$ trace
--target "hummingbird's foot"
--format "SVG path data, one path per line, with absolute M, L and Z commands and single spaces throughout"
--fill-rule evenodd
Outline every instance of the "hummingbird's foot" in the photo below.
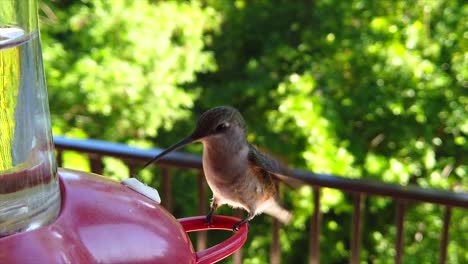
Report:
M 240 226 L 243 224 L 247 223 L 255 217 L 255 213 L 251 213 L 254 212 L 255 212 L 255 210 L 252 210 L 248 213 L 247 217 L 246 217 L 237 223 L 233 225 L 233 231 L 238 231 Z
M 210 226 L 212 225 L 213 221 L 213 213 L 211 210 L 206 216 L 206 224 Z
M 252 218 L 253 220 L 254 215 L 251 215 L 250 212 L 248 216 L 237 223 L 233 225 L 233 230 L 234 232 L 239 230 L 239 227 L 244 224 L 249 222 Z
M 213 200 L 211 204 L 209 212 L 206 216 L 206 223 L 210 226 L 212 225 L 213 221 L 213 216 L 215 211 L 218 207 L 218 203 L 217 203 L 215 198 L 213 198 Z
M 237 223 L 233 225 L 233 232 L 235 232 L 239 230 L 240 226 L 248 222 L 249 221 L 245 221 L 245 223 L 242 219 L 242 221 L 240 221 Z

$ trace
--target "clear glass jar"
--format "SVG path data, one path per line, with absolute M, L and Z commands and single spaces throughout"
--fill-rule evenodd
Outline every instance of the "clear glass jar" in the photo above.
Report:
M 0 237 L 9 235 L 18 232 L 30 230 L 50 223 L 56 218 L 60 210 L 60 192 L 57 174 L 47 95 L 38 27 L 37 8 L 37 0 L 0 0 L 0 7 Z

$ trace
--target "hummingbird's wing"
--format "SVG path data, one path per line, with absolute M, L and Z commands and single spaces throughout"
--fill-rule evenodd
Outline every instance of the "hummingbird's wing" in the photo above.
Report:
M 289 177 L 291 171 L 285 166 L 284 166 L 279 162 L 256 149 L 255 147 L 249 144 L 249 151 L 248 156 L 249 166 L 256 171 L 260 171 L 257 175 L 263 175 L 270 178 L 266 180 L 279 180 L 284 182 L 294 188 L 300 187 L 303 183 L 299 180 Z

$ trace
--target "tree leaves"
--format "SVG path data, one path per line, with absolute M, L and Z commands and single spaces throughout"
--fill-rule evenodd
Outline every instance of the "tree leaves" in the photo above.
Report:
M 66 7 L 63 12 L 57 12 L 57 23 L 63 26 L 43 27 L 42 33 L 60 40 L 60 44 L 44 45 L 44 54 L 48 76 L 50 96 L 57 102 L 66 105 L 51 104 L 53 119 L 64 117 L 63 107 L 68 104 L 76 106 L 68 109 L 67 126 L 82 128 L 90 137 L 121 141 L 138 138 L 143 139 L 156 136 L 159 128 L 170 130 L 175 121 L 188 117 L 199 91 L 182 89 L 183 85 L 195 81 L 195 73 L 215 70 L 215 65 L 212 53 L 204 50 L 206 32 L 216 30 L 219 20 L 218 16 L 211 8 L 203 8 L 196 3 L 183 3 L 171 2 L 155 4 L 144 1 L 110 1 L 92 0 L 83 4 L 76 2 Z M 84 116 L 84 123 L 79 120 L 80 116 Z
M 186 136 L 194 125 L 197 114 L 217 105 L 233 105 L 241 111 L 249 126 L 249 139 L 288 161 L 289 165 L 351 177 L 365 177 L 402 184 L 417 184 L 424 187 L 468 191 L 467 172 L 468 97 L 466 93 L 468 72 L 466 28 L 467 7 L 459 1 L 372 1 L 368 0 L 266 1 L 172 1 L 76 0 L 63 2 L 43 1 L 54 12 L 44 12 L 42 30 L 44 57 L 54 130 L 70 135 L 85 136 L 145 145 L 157 139 L 157 146 L 168 146 L 170 142 Z M 321 239 L 322 256 L 327 263 L 342 263 L 347 256 L 351 207 L 348 195 L 327 188 L 322 195 L 324 235 Z M 368 199 L 369 216 L 364 231 L 362 256 L 369 262 L 386 263 L 393 257 L 391 250 L 395 234 L 392 203 L 384 198 Z M 435 255 L 425 254 L 427 248 L 436 251 L 434 240 L 440 229 L 440 209 L 424 205 L 410 208 L 407 214 L 409 230 L 405 242 L 412 254 L 405 255 L 405 263 L 433 262 Z M 285 193 L 286 203 L 294 205 L 295 223 L 282 236 L 285 245 L 283 257 L 290 262 L 305 262 L 307 220 L 313 209 L 310 189 L 304 188 L 298 192 Z M 268 223 L 268 218 L 259 217 L 250 232 L 252 237 L 247 250 L 246 263 L 267 263 L 269 236 L 261 223 Z M 449 250 L 449 263 L 463 263 L 468 259 L 461 246 L 466 239 L 461 236 L 468 229 L 466 211 L 454 212 L 452 222 L 457 224 Z M 184 202 L 196 194 L 184 189 Z M 178 206 L 187 212 L 189 203 Z

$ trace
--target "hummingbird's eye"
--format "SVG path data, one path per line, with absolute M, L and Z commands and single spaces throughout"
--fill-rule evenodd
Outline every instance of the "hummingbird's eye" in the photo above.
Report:
M 226 130 L 228 127 L 229 129 L 229 123 L 224 122 L 220 124 L 216 127 L 216 131 L 218 132 L 222 132 Z

